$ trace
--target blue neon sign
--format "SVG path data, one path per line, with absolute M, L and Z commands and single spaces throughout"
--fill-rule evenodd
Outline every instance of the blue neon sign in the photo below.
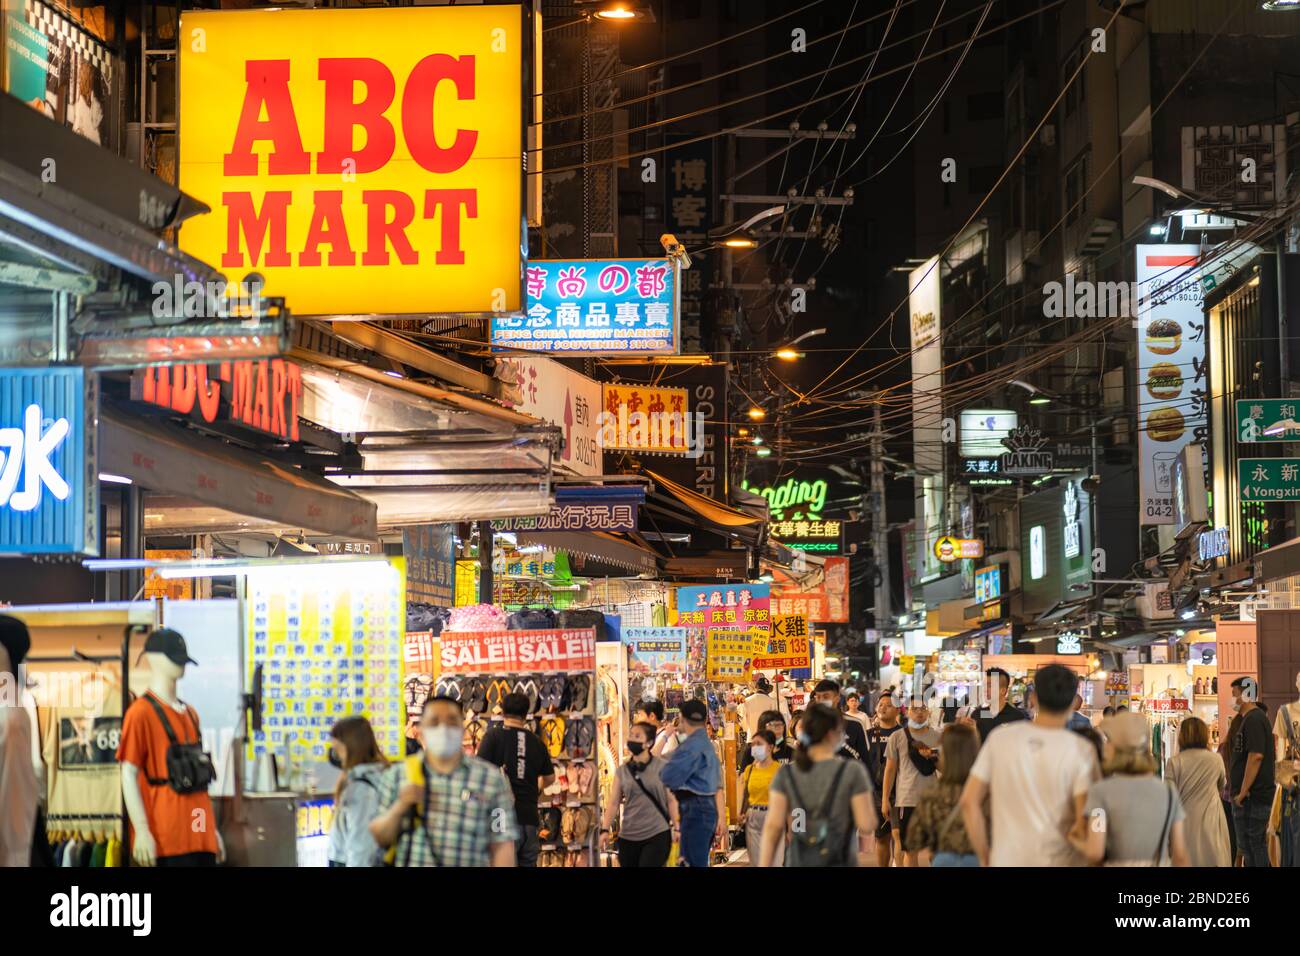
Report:
M 98 480 L 95 463 L 95 382 L 80 368 L 50 368 L 42 369 L 0 369 L 0 554 L 97 553 Z
M 494 348 L 560 353 L 630 355 L 675 354 L 678 350 L 679 308 L 679 276 L 676 262 L 668 259 L 612 259 L 604 260 L 534 260 L 526 268 L 527 305 L 524 315 L 492 317 L 489 340 Z

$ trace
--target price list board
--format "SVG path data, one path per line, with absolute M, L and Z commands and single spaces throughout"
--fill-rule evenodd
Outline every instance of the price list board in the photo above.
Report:
M 249 682 L 259 664 L 263 672 L 263 729 L 251 734 L 249 749 L 251 759 L 269 753 L 300 767 L 327 761 L 331 726 L 341 718 L 355 714 L 369 719 L 382 749 L 391 759 L 402 756 L 405 718 L 401 684 L 405 607 L 403 560 L 395 557 L 384 563 L 296 566 L 260 569 L 248 574 L 246 600 Z

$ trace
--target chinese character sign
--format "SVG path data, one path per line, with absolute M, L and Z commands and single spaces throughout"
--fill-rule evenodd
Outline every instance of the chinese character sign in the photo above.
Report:
M 664 454 L 686 454 L 688 450 L 688 391 L 682 388 L 668 388 L 631 384 L 604 384 L 601 423 L 601 440 L 603 449 L 637 451 Z
M 526 311 L 522 316 L 498 315 L 491 320 L 491 345 L 496 348 L 562 353 L 628 355 L 675 354 L 678 350 L 678 270 L 675 262 L 667 259 L 623 259 L 615 260 L 533 260 L 526 268 Z
M 754 626 L 764 629 L 770 628 L 770 584 L 747 584 L 679 587 L 676 592 L 676 605 L 678 612 L 678 625 L 686 627 L 745 627 Z
M 648 673 L 670 672 L 684 675 L 687 659 L 687 629 L 683 627 L 662 627 L 624 626 L 621 632 L 621 638 L 628 651 L 628 669 L 633 672 Z
M 809 592 L 779 590 L 773 593 L 771 600 L 771 612 L 774 617 L 780 616 L 797 615 L 812 621 L 826 621 L 830 619 L 829 599 L 826 593 L 821 591 Z
M 346 715 L 359 714 L 369 718 L 381 748 L 391 759 L 401 755 L 406 715 L 401 686 L 405 608 L 401 557 L 382 563 L 257 568 L 247 576 L 248 680 L 261 665 L 263 686 L 263 729 L 252 734 L 249 757 L 271 753 L 301 765 L 323 764 L 327 760 L 331 726 Z
M 80 367 L 37 369 L 0 369 L 0 554 L 97 553 L 98 487 L 95 420 L 97 405 L 96 375 L 87 376 Z
M 706 657 L 706 680 L 718 682 L 748 683 L 750 679 L 755 642 L 751 634 L 744 631 L 722 630 L 709 630 L 708 635 Z
M 454 526 L 450 524 L 432 524 L 419 526 L 411 526 L 403 529 L 403 552 L 407 561 L 407 597 L 409 601 L 427 603 L 442 606 L 452 606 L 454 599 L 455 575 Z
M 757 653 L 752 663 L 753 669 L 794 669 L 810 667 L 811 654 L 807 619 L 801 615 L 782 615 L 774 618 L 773 627 L 762 653 Z

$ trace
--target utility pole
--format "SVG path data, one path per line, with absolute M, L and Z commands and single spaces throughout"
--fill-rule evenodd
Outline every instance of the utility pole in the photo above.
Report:
M 880 396 L 878 392 L 873 392 L 870 483 L 873 558 L 877 571 L 875 583 L 874 620 L 877 629 L 882 629 L 892 623 L 891 617 L 888 548 L 888 524 L 886 508 L 883 438 Z

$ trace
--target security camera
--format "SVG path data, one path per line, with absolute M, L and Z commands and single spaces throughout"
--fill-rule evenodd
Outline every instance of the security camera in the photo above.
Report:
M 683 244 L 672 233 L 663 233 L 660 238 L 660 242 L 667 256 L 678 261 L 682 269 L 688 269 L 692 266 L 689 254 Z

